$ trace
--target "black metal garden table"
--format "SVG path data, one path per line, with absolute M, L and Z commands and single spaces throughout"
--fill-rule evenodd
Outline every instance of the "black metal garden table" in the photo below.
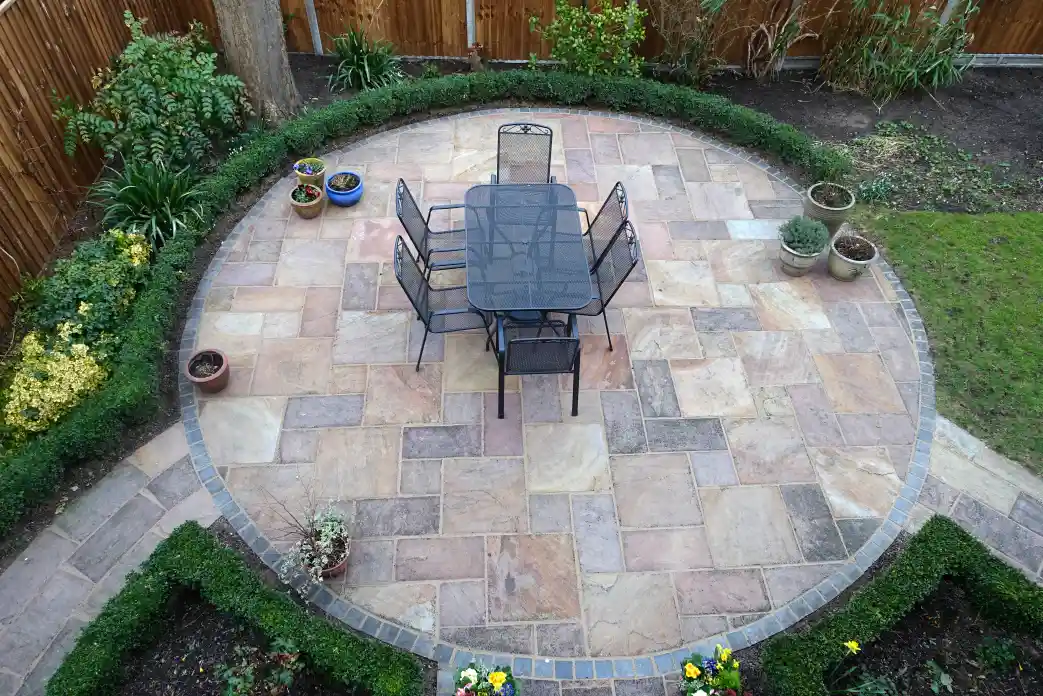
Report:
M 495 313 L 499 316 L 577 310 L 587 305 L 592 299 L 592 286 L 575 193 L 565 184 L 511 184 L 477 185 L 468 190 L 465 196 L 466 282 L 468 300 L 475 308 Z

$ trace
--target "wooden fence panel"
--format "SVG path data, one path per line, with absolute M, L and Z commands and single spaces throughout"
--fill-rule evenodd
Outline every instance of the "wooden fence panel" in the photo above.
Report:
M 540 40 L 539 34 L 530 32 L 529 27 L 529 17 L 539 16 L 542 24 L 552 21 L 555 15 L 554 0 L 514 0 L 507 2 L 500 0 L 476 0 L 476 39 L 484 47 L 484 55 L 488 58 L 521 60 L 528 59 L 533 52 L 541 58 L 549 57 L 549 43 Z
M 970 31 L 975 35 L 970 50 L 976 53 L 1012 53 L 1039 54 L 1043 53 L 1043 3 L 1039 0 L 982 0 L 979 14 L 971 22 Z
M 342 33 L 349 27 L 363 27 L 371 37 L 389 40 L 394 44 L 397 52 L 404 55 L 431 55 L 458 56 L 466 54 L 466 0 L 314 0 L 324 51 L 333 52 L 332 37 Z M 282 11 L 286 22 L 288 50 L 311 53 L 313 49 L 304 0 L 281 0 Z

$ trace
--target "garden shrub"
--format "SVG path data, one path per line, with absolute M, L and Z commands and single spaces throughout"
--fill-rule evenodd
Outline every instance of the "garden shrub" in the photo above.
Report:
M 726 37 L 735 30 L 734 22 L 728 19 L 726 12 L 727 0 L 648 0 L 650 22 L 663 39 L 663 49 L 657 60 L 670 77 L 684 84 L 701 85 L 719 71 L 725 62 L 723 55 L 727 48 Z
M 352 29 L 333 38 L 335 52 L 339 60 L 337 67 L 327 80 L 330 91 L 343 91 L 350 88 L 360 90 L 365 90 L 397 84 L 405 80 L 405 76 L 401 69 L 399 59 L 394 53 L 393 45 L 388 41 L 368 39 L 362 29 Z
M 64 142 L 66 151 L 71 157 L 80 142 L 100 146 L 108 159 L 120 154 L 125 161 L 148 160 L 176 167 L 201 162 L 211 149 L 212 139 L 238 131 L 251 111 L 243 82 L 233 74 L 217 74 L 217 55 L 204 37 L 202 25 L 194 22 L 188 34 L 145 34 L 143 26 L 146 19 L 136 19 L 128 9 L 123 16 L 131 34 L 131 41 L 112 67 L 101 71 L 91 79 L 97 94 L 85 106 L 76 106 L 70 98 L 57 101 L 56 117 L 66 122 Z
M 849 653 L 846 642 L 853 641 L 863 644 L 876 640 L 937 589 L 944 577 L 950 577 L 967 588 L 969 597 L 989 620 L 1012 630 L 1037 635 L 1043 630 L 1043 590 L 1030 582 L 1018 571 L 996 558 L 980 543 L 948 518 L 937 516 L 928 521 L 889 568 L 858 590 L 845 607 L 801 633 L 780 634 L 770 639 L 761 655 L 761 663 L 772 692 L 778 696 L 827 696 L 824 675 L 831 674 Z
M 92 190 L 93 201 L 103 209 L 102 225 L 109 228 L 118 228 L 142 234 L 153 248 L 158 248 L 169 238 L 202 221 L 202 209 L 199 203 L 200 192 L 195 185 L 195 174 L 187 167 L 176 171 L 151 161 L 135 162 L 126 162 L 121 172 L 109 168 L 105 176 Z
M 218 610 L 258 629 L 270 640 L 286 640 L 296 646 L 307 663 L 335 681 L 373 696 L 420 696 L 422 685 L 421 667 L 416 657 L 381 643 L 342 630 L 293 603 L 287 596 L 265 586 L 235 552 L 220 543 L 192 521 L 180 526 L 154 552 L 139 572 L 130 573 L 123 589 L 106 604 L 100 615 L 84 628 L 75 646 L 46 685 L 46 696 L 103 696 L 111 693 L 121 677 L 126 655 L 153 642 L 173 594 L 184 589 L 194 590 Z
M 761 150 L 803 171 L 813 180 L 843 178 L 852 166 L 846 153 L 809 137 L 792 126 L 718 96 L 647 80 L 524 70 L 496 72 L 488 71 L 410 82 L 370 91 L 304 114 L 275 130 L 257 135 L 199 183 L 204 224 L 170 240 L 159 251 L 144 288 L 133 305 L 126 325 L 120 331 L 122 342 L 112 361 L 110 378 L 53 427 L 31 439 L 16 450 L 0 455 L 0 535 L 6 532 L 26 510 L 52 494 L 67 466 L 104 453 L 124 427 L 144 421 L 152 414 L 158 395 L 159 363 L 165 351 L 164 338 L 173 323 L 184 270 L 189 265 L 196 242 L 216 217 L 226 210 L 238 194 L 300 156 L 312 155 L 327 140 L 350 136 L 361 128 L 381 125 L 390 118 L 465 105 L 509 101 L 549 102 L 566 106 L 597 106 L 671 119 L 723 137 L 738 145 Z
M 530 31 L 538 32 L 543 40 L 550 42 L 552 58 L 561 61 L 565 70 L 588 75 L 639 75 L 642 61 L 633 51 L 645 38 L 643 21 L 648 12 L 638 7 L 636 0 L 630 0 L 618 7 L 610 0 L 597 0 L 598 10 L 591 10 L 585 5 L 575 5 L 568 0 L 555 0 L 555 18 L 548 24 L 542 27 L 538 16 L 530 17 Z
M 940 8 L 945 5 L 923 3 L 915 12 L 906 0 L 851 0 L 849 11 L 830 13 L 823 35 L 827 38 L 818 74 L 834 89 L 855 91 L 883 104 L 905 93 L 920 89 L 933 90 L 958 82 L 971 63 L 957 64 L 972 39 L 967 27 L 980 8 L 976 0 L 965 0 L 943 22 Z

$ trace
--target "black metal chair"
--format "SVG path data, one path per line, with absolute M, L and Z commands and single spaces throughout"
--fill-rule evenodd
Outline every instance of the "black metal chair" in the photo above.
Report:
M 399 178 L 396 189 L 396 213 L 425 267 L 424 276 L 429 278 L 432 271 L 465 268 L 465 246 L 464 229 L 454 228 L 437 232 L 432 230 L 430 226 L 431 213 L 438 210 L 450 210 L 464 208 L 463 204 L 444 204 L 431 206 L 428 215 L 424 216 L 404 180 Z
M 585 234 L 589 241 L 589 246 L 586 250 L 588 255 L 588 261 L 592 270 L 599 263 L 607 250 L 609 245 L 624 222 L 628 221 L 628 209 L 627 196 L 624 186 L 618 181 L 592 221 L 585 208 L 583 211 L 588 223 L 588 228 Z
M 624 221 L 610 241 L 599 259 L 597 259 L 591 269 L 592 281 L 596 294 L 589 304 L 573 313 L 577 315 L 590 316 L 603 315 L 610 350 L 613 350 L 605 308 L 636 266 L 639 259 L 637 237 L 630 221 Z
M 578 331 L 574 317 L 570 316 L 567 323 L 559 321 L 529 322 L 515 323 L 508 317 L 497 321 L 496 352 L 499 369 L 498 402 L 498 418 L 504 419 L 504 402 L 505 376 L 513 375 L 573 374 L 572 416 L 577 416 L 580 374 L 580 345 Z
M 492 316 L 469 306 L 465 285 L 445 288 L 432 288 L 417 261 L 409 251 L 403 237 L 397 236 L 395 245 L 394 262 L 395 276 L 408 297 L 419 318 L 426 325 L 416 367 L 418 372 L 428 333 L 445 333 L 483 328 L 488 332 Z
M 512 123 L 501 126 L 498 131 L 497 172 L 491 178 L 492 184 L 518 184 L 529 183 L 538 184 L 555 183 L 555 178 L 550 175 L 553 134 L 549 127 L 537 124 L 523 123 Z

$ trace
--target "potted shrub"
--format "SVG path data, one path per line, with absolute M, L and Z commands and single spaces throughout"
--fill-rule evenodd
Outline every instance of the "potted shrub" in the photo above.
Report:
M 335 174 L 326 180 L 326 193 L 330 201 L 335 205 L 342 207 L 354 206 L 361 198 L 363 194 L 363 183 L 361 175 L 350 171 L 343 171 Z
M 479 662 L 470 662 L 467 666 L 457 670 L 454 681 L 455 692 L 454 696 L 518 696 L 519 691 L 511 670 L 510 666 L 495 666 L 489 669 Z
M 877 255 L 877 249 L 873 243 L 863 237 L 852 234 L 844 234 L 834 238 L 831 244 L 828 260 L 828 267 L 830 275 L 840 281 L 853 281 L 865 273 Z
M 855 196 L 851 190 L 838 184 L 830 182 L 820 182 L 813 185 L 806 194 L 804 204 L 804 213 L 806 217 L 823 222 L 826 226 L 831 236 L 835 235 L 841 226 L 848 218 L 855 202 Z
M 316 158 L 304 158 L 296 162 L 293 167 L 300 184 L 310 184 L 321 187 L 324 182 L 325 163 L 322 159 Z
M 301 218 L 309 219 L 317 217 L 322 212 L 323 193 L 322 189 L 317 186 L 309 184 L 300 184 L 291 191 L 290 196 L 291 205 Z
M 218 349 L 201 349 L 194 352 L 185 365 L 185 373 L 188 379 L 204 393 L 217 393 L 221 391 L 227 386 L 230 375 L 227 356 Z
M 330 501 L 324 508 L 311 507 L 301 520 L 293 515 L 281 515 L 288 524 L 288 536 L 295 539 L 292 547 L 284 554 L 280 571 L 284 576 L 296 569 L 302 570 L 315 582 L 342 575 L 346 571 L 350 547 L 350 532 L 343 513 Z
M 802 276 L 807 274 L 829 242 L 829 231 L 822 222 L 801 216 L 795 216 L 780 228 L 781 246 L 779 252 L 779 257 L 783 271 L 790 276 Z

